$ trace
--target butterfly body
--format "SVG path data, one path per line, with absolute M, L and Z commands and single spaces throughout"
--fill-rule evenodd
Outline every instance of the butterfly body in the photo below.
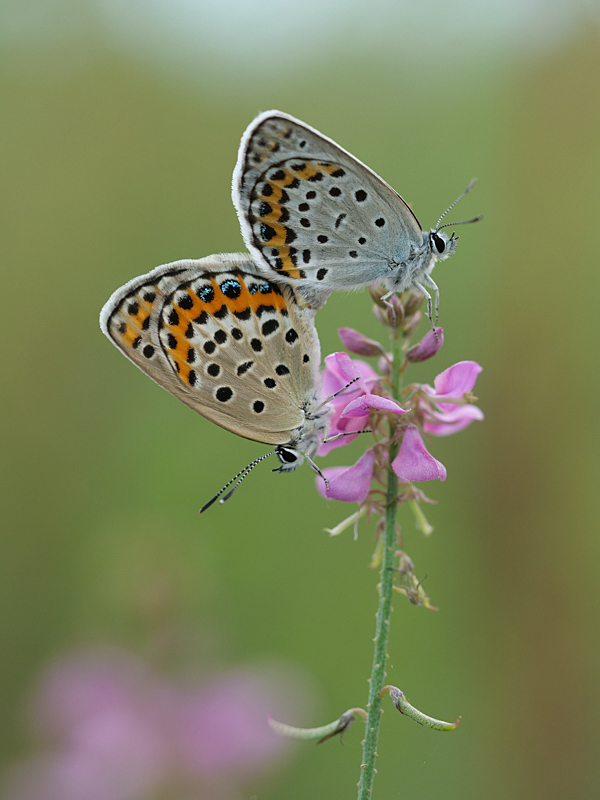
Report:
M 273 446 L 281 464 L 280 471 L 292 470 L 314 455 L 322 439 L 330 408 L 320 402 L 320 351 L 311 309 L 301 308 L 291 287 L 274 283 L 257 274 L 255 265 L 246 254 L 221 254 L 197 260 L 183 260 L 164 265 L 125 284 L 114 293 L 101 311 L 100 322 L 103 332 L 121 352 L 153 380 L 203 416 L 237 435 Z
M 414 213 L 398 193 L 372 170 L 330 139 L 299 120 L 278 111 L 269 111 L 257 116 L 243 135 L 233 177 L 232 196 L 240 221 L 243 237 L 260 271 L 273 279 L 294 285 L 312 308 L 319 309 L 333 290 L 357 288 L 373 284 L 384 285 L 392 292 L 401 292 L 415 285 L 428 297 L 425 285 L 438 292 L 430 276 L 437 260 L 447 258 L 456 249 L 456 238 L 448 238 L 438 230 L 423 231 Z

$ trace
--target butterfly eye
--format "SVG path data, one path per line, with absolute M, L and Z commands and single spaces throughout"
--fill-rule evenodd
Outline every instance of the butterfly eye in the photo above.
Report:
M 277 450 L 277 455 L 282 463 L 295 463 L 298 459 L 297 453 L 294 450 L 283 447 L 279 447 Z
M 434 232 L 431 235 L 431 237 L 438 253 L 442 254 L 445 249 L 445 242 L 443 238 Z

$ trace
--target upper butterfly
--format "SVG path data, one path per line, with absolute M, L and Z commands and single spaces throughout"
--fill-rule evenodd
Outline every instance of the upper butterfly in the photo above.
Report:
M 277 285 L 256 274 L 255 264 L 244 254 L 218 254 L 198 260 L 184 260 L 163 265 L 119 288 L 101 310 L 100 323 L 103 332 L 123 353 L 150 378 L 206 418 L 241 437 L 272 445 L 280 463 L 279 471 L 295 470 L 305 459 L 319 472 L 312 458 L 322 440 L 330 407 L 319 399 L 320 346 L 313 321 L 314 312 L 299 305 L 291 286 Z M 262 456 L 237 475 L 234 490 L 246 474 L 266 456 Z M 207 508 L 221 493 L 203 508 Z
M 389 289 L 388 296 L 415 286 L 428 300 L 428 312 L 431 320 L 431 296 L 425 287 L 432 289 L 436 297 L 436 318 L 440 293 L 430 274 L 437 260 L 446 258 L 454 252 L 458 237 L 444 235 L 440 223 L 446 213 L 472 188 L 474 181 L 446 211 L 431 231 L 423 231 L 414 213 L 398 193 L 373 171 L 333 141 L 304 123 L 280 111 L 267 111 L 257 117 L 243 134 L 233 177 L 232 196 L 240 221 L 243 238 L 259 269 L 270 277 L 294 285 L 312 308 L 319 309 L 332 291 L 380 283 Z

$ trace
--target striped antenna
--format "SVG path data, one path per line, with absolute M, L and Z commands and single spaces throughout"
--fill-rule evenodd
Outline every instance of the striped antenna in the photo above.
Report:
M 265 459 L 273 455 L 276 455 L 277 451 L 273 451 L 256 459 L 239 472 L 209 501 L 200 509 L 199 514 L 201 514 L 209 508 L 228 488 L 234 481 L 238 481 L 234 486 L 220 501 L 221 504 L 231 497 L 234 492 L 239 486 L 245 477 L 260 463 Z

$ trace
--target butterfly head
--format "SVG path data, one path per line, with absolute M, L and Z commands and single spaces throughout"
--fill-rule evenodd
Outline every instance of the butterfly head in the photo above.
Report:
M 304 454 L 294 447 L 281 445 L 277 447 L 275 453 L 281 464 L 275 471 L 282 472 L 287 472 L 296 470 L 304 461 Z
M 458 237 L 453 233 L 450 238 L 443 232 L 433 228 L 428 235 L 430 252 L 431 251 L 437 261 L 437 259 L 443 260 L 455 252 L 457 245 Z

